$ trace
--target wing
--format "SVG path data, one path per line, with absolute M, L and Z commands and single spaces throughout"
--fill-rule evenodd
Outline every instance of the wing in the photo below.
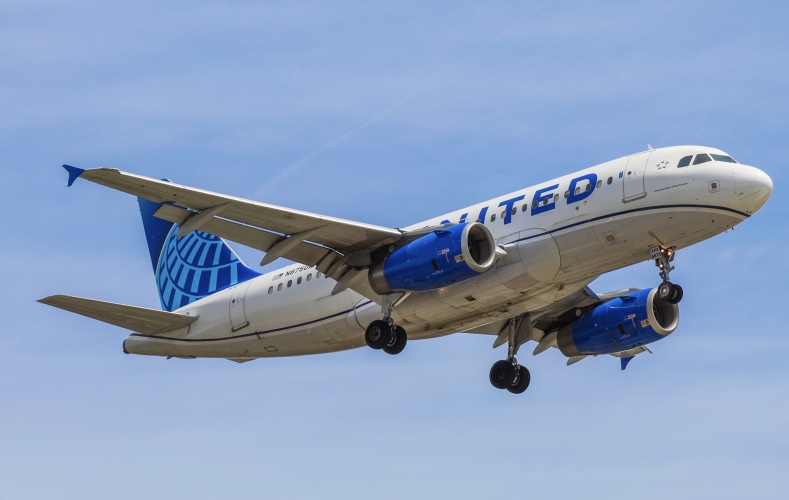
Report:
M 552 347 L 557 347 L 556 340 L 556 333 L 559 328 L 575 320 L 577 316 L 576 310 L 588 310 L 616 298 L 630 294 L 638 289 L 626 289 L 613 292 L 597 294 L 587 286 L 546 306 L 531 312 L 508 319 L 496 321 L 467 331 L 467 333 L 495 335 L 494 348 L 498 347 L 508 342 L 511 332 L 510 327 L 514 328 L 513 335 L 518 346 L 532 340 L 538 343 L 532 354 L 537 355 Z M 616 353 L 611 355 L 621 359 L 621 368 L 623 371 L 631 359 L 642 352 L 651 352 L 644 346 Z M 568 358 L 567 365 L 576 363 L 587 356 Z
M 316 268 L 339 282 L 335 293 L 349 287 L 374 300 L 379 299 L 363 278 L 370 263 L 370 252 L 401 239 L 403 233 L 397 229 L 341 219 L 238 198 L 107 168 L 84 170 L 64 165 L 69 173 L 69 185 L 80 178 L 159 203 L 164 203 L 154 216 L 179 224 L 184 233 L 196 229 L 264 251 L 266 255 L 261 264 L 265 264 L 282 257 Z
M 499 320 L 467 331 L 467 333 L 493 335 L 497 337 L 493 345 L 494 349 L 508 342 L 509 329 L 511 320 L 516 320 L 518 327 L 517 337 L 520 345 L 530 340 L 540 341 L 546 333 L 558 329 L 562 320 L 570 314 L 574 320 L 573 311 L 577 308 L 600 304 L 617 296 L 624 295 L 626 291 L 598 295 L 587 286 L 539 309 L 509 319 Z M 522 321 L 528 318 L 529 321 Z
M 64 295 L 54 295 L 39 300 L 39 302 L 62 309 L 143 334 L 150 335 L 174 331 L 186 327 L 198 319 L 198 316 L 192 316 L 139 307 Z

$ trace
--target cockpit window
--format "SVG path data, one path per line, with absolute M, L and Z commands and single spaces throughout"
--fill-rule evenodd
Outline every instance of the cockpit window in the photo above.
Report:
M 701 154 L 697 155 L 694 162 L 693 161 L 693 165 L 696 165 L 707 162 L 712 161 L 709 155 L 705 154 Z
M 717 161 L 732 163 L 736 163 L 738 162 L 731 157 L 732 156 L 716 154 L 711 154 L 712 158 Z
M 679 162 L 677 166 L 679 168 L 685 167 L 689 165 L 690 165 L 692 159 L 692 155 L 684 157 L 679 161 Z

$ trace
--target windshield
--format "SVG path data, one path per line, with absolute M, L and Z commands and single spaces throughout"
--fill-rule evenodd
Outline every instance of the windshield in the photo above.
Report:
M 712 161 L 717 161 L 731 163 L 739 163 L 730 156 L 723 154 L 701 153 L 699 154 L 686 156 L 680 159 L 677 165 L 677 168 L 682 168 L 691 165 L 697 165 Z
M 732 156 L 717 154 L 711 154 L 713 160 L 731 163 L 739 163 L 731 157 Z

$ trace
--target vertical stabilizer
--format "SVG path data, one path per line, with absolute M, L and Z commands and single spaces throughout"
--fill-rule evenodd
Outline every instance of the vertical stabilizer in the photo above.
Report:
M 193 231 L 182 237 L 177 237 L 179 225 L 158 218 L 153 215 L 162 204 L 138 198 L 141 214 L 162 308 L 167 311 L 173 311 L 190 303 L 224 289 L 260 275 L 255 271 L 245 266 L 224 240 L 213 235 L 199 231 Z

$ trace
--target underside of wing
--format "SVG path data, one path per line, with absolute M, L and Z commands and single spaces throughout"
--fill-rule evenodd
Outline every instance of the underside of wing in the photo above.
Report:
M 181 228 L 179 235 L 198 230 L 266 252 L 261 265 L 267 264 L 281 257 L 310 266 L 339 282 L 333 293 L 350 288 L 372 300 L 380 302 L 380 295 L 374 292 L 366 279 L 372 252 L 401 239 L 404 233 L 397 229 L 330 217 L 229 196 L 107 168 L 84 170 L 64 165 L 69 174 L 69 185 L 78 177 L 161 204 L 154 216 L 178 224 Z
M 88 317 L 142 334 L 151 335 L 174 331 L 186 327 L 198 319 L 198 316 L 192 316 L 133 306 L 65 295 L 54 295 L 39 300 L 39 302 Z
M 190 216 L 207 220 L 216 217 L 285 235 L 295 235 L 315 230 L 309 237 L 311 241 L 347 254 L 357 251 L 370 251 L 400 238 L 401 232 L 396 229 L 345 220 L 243 199 L 120 171 L 116 169 L 101 168 L 82 171 L 78 177 L 159 203 L 166 203 L 189 210 Z
M 510 323 L 514 321 L 519 325 L 519 330 L 516 334 L 521 344 L 531 340 L 539 342 L 548 335 L 576 318 L 579 310 L 586 310 L 632 292 L 637 289 L 628 289 L 612 292 L 597 294 L 590 287 L 586 286 L 579 290 L 536 310 L 508 319 L 498 320 L 467 331 L 467 333 L 490 335 L 496 336 L 493 347 L 495 348 L 508 342 Z M 538 345 L 538 352 L 542 352 L 542 348 Z
M 612 292 L 597 294 L 587 286 L 539 309 L 507 319 L 497 321 L 469 330 L 468 333 L 495 335 L 494 348 L 507 344 L 514 347 L 517 354 L 518 347 L 530 340 L 538 342 L 532 354 L 537 355 L 551 348 L 558 348 L 568 356 L 567 365 L 574 364 L 590 355 L 609 354 L 620 359 L 622 371 L 635 356 L 644 352 L 651 352 L 645 345 L 635 346 L 617 343 L 612 353 L 610 347 L 597 353 L 588 351 L 566 354 L 567 344 L 565 331 L 565 346 L 559 347 L 562 341 L 559 337 L 564 330 L 577 322 L 581 322 L 588 313 L 615 299 L 637 301 L 636 294 L 650 291 L 631 288 Z M 668 335 L 676 326 L 676 309 L 672 310 L 664 304 L 660 309 L 664 311 L 659 315 L 653 311 L 655 318 L 642 320 L 640 323 L 641 329 L 651 325 L 664 332 L 660 335 Z M 636 328 L 635 313 L 623 317 L 633 322 L 633 332 Z M 629 337 L 620 323 L 619 328 L 622 332 L 622 343 Z M 619 311 L 624 310 L 620 303 L 613 307 Z M 624 314 L 631 313 L 634 309 L 630 308 Z M 655 306 L 649 303 L 648 307 L 654 310 Z M 656 340 L 652 337 L 647 342 Z

